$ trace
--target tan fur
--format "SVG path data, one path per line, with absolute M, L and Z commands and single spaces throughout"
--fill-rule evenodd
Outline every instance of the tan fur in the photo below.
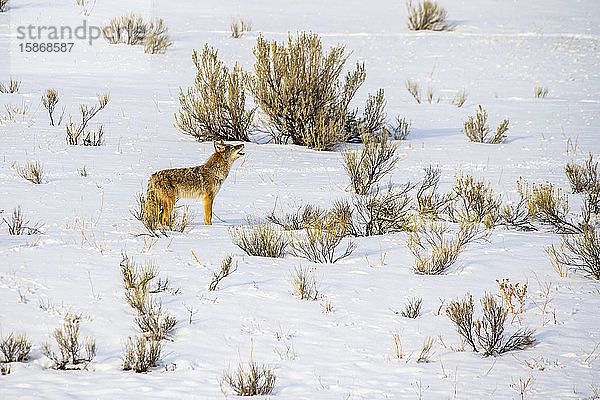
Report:
M 177 198 L 202 198 L 204 202 L 204 223 L 211 226 L 213 201 L 223 182 L 227 177 L 233 162 L 242 155 L 243 144 L 237 145 L 224 144 L 221 140 L 221 143 L 214 142 L 215 152 L 203 165 L 187 168 L 168 169 L 156 172 L 151 176 L 148 186 L 147 197 L 149 206 L 158 206 L 160 210 L 160 221 L 162 225 L 167 225 Z

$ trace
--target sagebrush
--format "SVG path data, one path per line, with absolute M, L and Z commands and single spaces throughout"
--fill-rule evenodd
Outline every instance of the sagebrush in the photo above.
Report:
M 32 345 L 26 334 L 20 333 L 11 333 L 0 341 L 0 352 L 2 353 L 2 357 L 0 357 L 0 363 L 21 362 L 28 360 Z
M 438 5 L 437 1 L 424 0 L 416 5 L 413 5 L 412 1 L 408 1 L 407 5 L 408 17 L 407 25 L 409 30 L 429 30 L 437 31 L 452 30 L 452 25 L 447 22 L 447 12 L 445 9 Z
M 83 342 L 80 341 L 79 334 L 81 317 L 79 315 L 67 314 L 62 328 L 54 329 L 53 336 L 57 342 L 58 352 L 54 352 L 49 343 L 42 344 L 42 351 L 44 355 L 53 361 L 53 368 L 61 370 L 70 369 L 85 369 L 96 355 L 96 347 L 95 340 L 89 337 Z
M 507 140 L 506 132 L 508 131 L 509 121 L 508 119 L 504 119 L 499 125 L 493 135 L 487 122 L 488 115 L 486 110 L 479 105 L 477 110 L 475 116 L 470 116 L 468 120 L 464 124 L 463 131 L 470 141 L 489 144 L 498 144 L 503 143 Z
M 206 44 L 200 54 L 194 49 L 192 56 L 192 60 L 196 69 L 196 75 L 194 86 L 186 89 L 180 89 L 179 100 L 181 108 L 175 116 L 175 124 L 183 133 L 191 135 L 200 141 L 219 140 L 228 140 L 249 141 L 248 135 L 253 122 L 255 109 L 246 108 L 246 84 L 248 79 L 237 63 L 231 70 L 219 59 L 217 50 Z
M 346 141 L 352 133 L 344 129 L 349 111 L 349 105 L 356 92 L 364 82 L 366 75 L 363 64 L 357 64 L 354 70 L 348 72 L 343 82 L 340 78 L 348 58 L 345 47 L 340 45 L 332 47 L 327 53 L 323 50 L 321 39 L 314 33 L 299 32 L 296 37 L 289 35 L 287 44 L 269 41 L 259 34 L 254 52 L 256 59 L 254 74 L 249 83 L 250 90 L 256 103 L 266 115 L 267 128 L 273 133 L 275 141 L 307 146 L 319 150 L 331 150 L 340 143 Z
M 265 365 L 261 365 L 251 360 L 247 366 L 240 363 L 235 371 L 224 371 L 223 376 L 223 380 L 233 391 L 236 396 L 244 396 L 267 395 L 271 394 L 275 385 L 276 377 L 272 369 Z
M 242 249 L 249 255 L 253 256 L 274 257 L 282 257 L 286 254 L 286 250 L 288 246 L 288 241 L 286 235 L 282 231 L 272 224 L 256 223 L 249 221 L 249 225 L 231 228 L 229 232 L 233 243 Z

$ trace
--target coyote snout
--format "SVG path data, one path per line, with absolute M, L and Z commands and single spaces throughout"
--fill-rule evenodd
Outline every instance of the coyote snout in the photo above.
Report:
M 148 182 L 147 201 L 148 207 L 153 206 L 158 208 L 160 212 L 160 222 L 163 226 L 167 226 L 177 198 L 202 198 L 204 202 L 204 221 L 206 225 L 211 225 L 212 215 L 212 205 L 215 197 L 227 176 L 234 161 L 244 155 L 241 151 L 245 145 L 231 145 L 222 142 L 214 142 L 215 153 L 203 165 L 187 168 L 180 168 L 163 170 L 153 174 Z

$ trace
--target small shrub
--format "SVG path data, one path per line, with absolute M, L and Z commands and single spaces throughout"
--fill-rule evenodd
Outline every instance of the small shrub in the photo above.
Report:
M 10 217 L 2 219 L 7 224 L 8 228 L 8 233 L 11 235 L 29 235 L 40 234 L 43 224 L 39 222 L 32 225 L 30 225 L 30 221 L 25 218 L 22 213 L 20 206 L 16 207 Z
M 18 174 L 23 178 L 34 184 L 41 184 L 43 177 L 44 173 L 43 172 L 43 168 L 37 160 L 36 162 L 27 162 L 25 166 L 17 169 Z
M 429 362 L 430 353 L 433 345 L 433 338 L 429 337 L 427 337 L 424 342 L 423 345 L 422 349 L 418 357 L 416 362 L 418 363 L 425 362 Z
M 415 208 L 420 216 L 426 216 L 432 219 L 438 219 L 440 215 L 446 212 L 450 204 L 453 199 L 452 194 L 447 194 L 441 195 L 437 192 L 440 178 L 441 176 L 441 171 L 439 168 L 431 166 L 424 168 L 425 175 L 421 183 L 417 187 Z
M 136 325 L 142 334 L 151 340 L 156 341 L 161 341 L 170 337 L 173 330 L 177 322 L 176 318 L 167 314 L 163 311 L 161 303 L 150 300 L 147 300 L 135 320 Z
M 150 262 L 146 262 L 142 265 L 137 264 L 128 258 L 127 253 L 123 253 L 120 265 L 122 281 L 126 296 L 129 305 L 140 313 L 153 307 L 149 300 L 148 295 L 169 291 L 174 292 L 169 286 L 169 280 L 158 278 L 159 274 L 159 268 Z
M 369 95 L 365 107 L 363 115 L 357 118 L 358 110 L 347 113 L 346 118 L 344 130 L 350 132 L 347 142 L 361 142 L 365 134 L 372 135 L 384 130 L 387 117 L 384 110 L 385 110 L 386 103 L 383 89 L 379 89 L 375 95 Z
M 7 375 L 11 373 L 11 369 L 10 364 L 8 364 L 0 363 L 0 375 L 3 376 Z M 3 0 L 0 0 L 0 4 L 1 2 Z
M 154 54 L 161 54 L 166 53 L 167 49 L 173 44 L 169 37 L 167 26 L 162 19 L 156 19 L 148 23 L 144 22 L 141 16 L 137 14 L 133 13 L 119 17 L 111 18 L 108 25 L 103 27 L 104 35 L 110 44 L 117 44 L 122 43 L 130 45 L 143 45 L 145 53 Z
M 162 19 L 156 19 L 155 21 L 151 22 L 147 25 L 147 30 L 143 40 L 144 52 L 148 54 L 165 54 L 167 51 L 173 44 L 169 36 L 167 27 Z
M 15 362 L 22 362 L 28 360 L 31 347 L 31 343 L 25 334 L 20 334 L 10 333 L 8 336 L 0 341 L 0 351 L 3 356 L 0 360 L 0 362 L 6 363 Z
M 294 236 L 291 237 L 290 245 L 295 255 L 316 263 L 334 263 L 352 254 L 356 246 L 354 242 L 349 241 L 345 249 L 340 254 L 337 250 L 348 230 L 348 223 L 340 220 L 335 215 L 330 213 L 321 218 L 314 219 L 304 228 L 304 237 Z
M 4 83 L 0 82 L 0 93 L 4 93 L 11 94 L 18 93 L 19 89 L 21 85 L 21 80 L 16 80 L 11 77 L 6 85 Z
M 17 122 L 18 119 L 21 119 L 23 122 L 26 121 L 26 117 L 29 112 L 30 108 L 30 104 L 26 104 L 24 101 L 19 104 L 5 104 L 4 106 L 6 113 L 5 118 L 10 121 Z
M 288 243 L 285 234 L 273 225 L 269 224 L 257 223 L 259 224 L 251 224 L 247 226 L 234 227 L 230 229 L 229 233 L 233 243 L 242 249 L 249 255 L 253 256 L 272 257 L 276 258 L 285 256 Z
M 89 122 L 93 118 L 102 110 L 106 107 L 110 98 L 109 93 L 97 94 L 98 104 L 94 106 L 80 105 L 82 120 L 80 125 L 73 124 L 71 120 L 70 121 L 66 128 L 67 133 L 66 138 L 67 144 L 72 145 L 97 146 L 102 145 L 104 141 L 103 134 L 103 128 L 101 124 L 97 131 L 90 131 L 86 129 Z
M 356 92 L 365 80 L 366 75 L 363 64 L 357 64 L 355 70 L 348 72 L 343 83 L 339 79 L 348 58 L 344 46 L 333 46 L 328 53 L 323 52 L 321 40 L 316 34 L 301 32 L 295 37 L 289 36 L 287 45 L 274 41 L 270 42 L 259 35 L 254 52 L 256 59 L 254 77 L 249 81 L 249 86 L 256 103 L 266 115 L 268 129 L 275 134 L 274 140 L 281 143 L 290 141 L 294 144 L 307 146 L 317 150 L 331 150 L 340 143 L 344 142 L 353 134 L 345 129 L 349 112 L 348 107 Z
M 458 108 L 462 107 L 466 101 L 468 96 L 466 90 L 462 90 L 457 92 L 451 101 L 451 104 L 457 107 Z
M 285 230 L 297 230 L 304 229 L 310 222 L 312 220 L 316 218 L 320 218 L 327 212 L 311 204 L 307 204 L 297 209 L 296 212 L 289 214 L 285 214 L 281 217 L 275 216 L 275 208 L 265 217 L 268 221 L 279 226 Z
M 570 220 L 568 216 L 569 212 L 568 199 L 567 195 L 563 194 L 560 188 L 555 188 L 553 184 L 547 183 L 538 185 L 534 184 L 530 187 L 528 183 L 522 179 L 517 182 L 521 197 L 526 203 L 527 209 L 529 214 L 532 219 L 553 228 L 555 232 L 566 234 L 583 232 L 583 228 Z
M 534 94 L 535 98 L 545 98 L 548 94 L 549 93 L 548 88 L 544 87 L 537 86 L 535 87 L 534 88 Z
M 470 345 L 473 351 L 478 352 L 482 352 L 484 356 L 499 355 L 509 351 L 520 350 L 524 349 L 534 344 L 533 331 L 527 328 L 521 328 L 508 337 L 504 334 L 505 323 L 508 310 L 496 302 L 494 296 L 490 295 L 486 295 L 481 301 L 483 312 L 482 319 L 473 320 L 474 307 L 473 306 L 472 296 L 466 295 L 464 299 L 452 301 L 446 309 L 446 313 L 450 319 L 454 322 L 457 327 L 459 335 Z
M 83 177 L 87 177 L 88 176 L 88 172 L 85 166 L 85 165 L 83 166 L 77 170 L 79 175 Z
M 292 275 L 293 291 L 294 295 L 298 297 L 302 300 L 317 300 L 321 298 L 320 292 L 318 289 L 312 268 L 304 267 L 296 267 Z
M 460 253 L 463 249 L 465 245 L 474 240 L 485 238 L 485 234 L 481 232 L 475 224 L 471 223 L 462 223 L 458 232 L 450 237 L 447 234 L 447 227 L 443 224 L 432 222 L 428 224 L 418 227 L 410 235 L 407 244 L 410 250 L 416 258 L 416 263 L 413 269 L 416 274 L 435 275 L 444 274 L 456 261 Z
M 531 231 L 536 230 L 535 226 L 532 224 L 531 217 L 527 208 L 527 202 L 525 199 L 521 199 L 516 205 L 506 204 L 500 211 L 500 219 L 504 225 L 523 231 Z
M 399 313 L 403 317 L 415 319 L 416 318 L 420 315 L 420 312 L 422 304 L 422 298 L 414 298 L 409 300 L 409 302 L 405 305 L 405 309 Z
M 352 207 L 348 204 L 344 202 L 338 202 L 336 206 L 338 214 L 343 215 L 347 215 L 348 222 L 348 233 L 354 236 L 367 236 L 380 235 L 409 230 L 411 220 L 410 211 L 411 202 L 409 194 L 413 187 L 408 183 L 398 188 L 394 188 L 390 185 L 387 189 L 381 189 L 378 187 L 364 196 L 358 195 L 353 196 L 352 201 Z
M 79 332 L 80 316 L 69 314 L 65 315 L 65 322 L 62 328 L 56 328 L 53 334 L 58 346 L 58 353 L 54 352 L 48 343 L 44 343 L 42 347 L 42 351 L 44 355 L 52 360 L 54 364 L 52 368 L 61 370 L 70 369 L 85 369 L 95 356 L 96 352 L 95 344 L 95 340 L 91 338 L 86 338 L 85 344 L 80 343 L 79 338 Z M 85 354 L 82 353 L 85 349 Z
M 254 109 L 246 110 L 246 100 L 245 87 L 248 78 L 237 64 L 230 71 L 218 57 L 218 51 L 205 44 L 200 56 L 195 49 L 192 56 L 196 71 L 195 85 L 186 90 L 180 89 L 179 99 L 181 108 L 175 117 L 176 125 L 183 133 L 191 135 L 200 141 L 219 140 L 230 140 L 249 141 L 248 134 L 253 121 Z
M 581 233 L 574 235 L 564 235 L 562 245 L 560 249 L 556 254 L 558 263 L 564 265 L 572 267 L 577 270 L 583 271 L 589 277 L 600 281 L 600 234 L 595 226 L 586 226 Z
M 363 147 L 359 150 L 347 150 L 342 153 L 344 165 L 344 168 L 349 176 L 352 189 L 357 194 L 364 195 L 370 192 L 373 185 L 377 184 L 383 177 L 391 172 L 399 160 L 399 156 L 397 154 L 398 146 L 388 140 L 388 131 L 382 130 L 380 134 L 376 135 L 362 134 Z
M 570 184 L 573 193 L 582 194 L 584 203 L 583 208 L 583 215 L 585 223 L 589 223 L 590 218 L 592 214 L 598 216 L 600 213 L 600 170 L 598 167 L 598 162 L 594 162 L 593 154 L 590 154 L 588 158 L 583 164 L 567 163 L 565 168 L 565 172 Z
M 451 30 L 452 26 L 447 21 L 447 14 L 446 10 L 438 5 L 437 1 L 424 0 L 423 2 L 419 2 L 416 6 L 409 0 L 407 4 L 408 16 L 408 21 L 407 25 L 409 30 L 425 30 L 440 31 Z
M 53 89 L 48 89 L 42 97 L 42 104 L 47 110 L 49 114 L 50 121 L 50 125 L 53 126 L 55 125 L 53 115 L 56 106 L 59 100 L 58 92 Z
M 244 396 L 267 395 L 271 394 L 275 385 L 276 377 L 272 370 L 267 365 L 260 365 L 252 361 L 250 361 L 247 369 L 240 363 L 235 371 L 224 371 L 223 376 L 223 381 L 228 384 L 233 391 L 238 396 Z
M 487 122 L 487 111 L 483 109 L 481 105 L 479 105 L 475 117 L 470 116 L 468 120 L 464 123 L 464 127 L 463 131 L 471 142 L 476 142 L 490 144 L 498 144 L 506 142 L 506 133 L 508 129 L 509 121 L 508 119 L 503 120 L 497 128 L 493 136 L 490 136 L 490 128 Z
M 500 197 L 494 196 L 493 189 L 485 184 L 483 181 L 477 180 L 471 175 L 465 175 L 461 172 L 459 176 L 457 176 L 453 191 L 454 204 L 448 208 L 449 219 L 454 222 L 475 223 L 482 223 L 488 228 L 492 228 L 499 220 L 501 201 Z
M 7 5 L 9 0 L 0 0 L 0 12 L 5 12 L 7 8 Z
M 218 272 L 213 272 L 213 276 L 212 280 L 209 285 L 208 290 L 210 291 L 214 291 L 222 280 L 233 273 L 233 272 L 237 271 L 237 263 L 232 269 L 233 262 L 233 258 L 229 255 L 222 260 L 221 267 Z
M 230 27 L 231 33 L 231 37 L 236 38 L 241 38 L 245 32 L 250 32 L 252 29 L 252 24 L 250 20 L 244 19 L 234 19 L 231 24 Z
M 162 348 L 161 342 L 149 339 L 144 336 L 138 336 L 134 338 L 129 337 L 125 344 L 122 358 L 123 362 L 123 370 L 132 370 L 137 373 L 142 373 L 149 372 L 151 368 L 157 366 L 161 356 Z
M 392 136 L 394 140 L 406 140 L 410 132 L 410 128 L 412 123 L 404 118 L 396 117 L 396 124 L 392 128 Z

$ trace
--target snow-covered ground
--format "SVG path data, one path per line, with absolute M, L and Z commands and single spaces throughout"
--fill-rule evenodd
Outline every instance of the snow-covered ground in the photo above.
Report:
M 5 217 L 18 205 L 31 220 L 45 222 L 42 236 L 10 236 L 0 224 L 0 336 L 25 331 L 34 344 L 30 362 L 12 364 L 12 373 L 0 377 L 0 399 L 163 399 L 215 399 L 233 396 L 219 385 L 223 370 L 253 358 L 274 367 L 277 378 L 274 399 L 502 399 L 521 398 L 514 386 L 530 377 L 536 378 L 525 399 L 587 399 L 600 382 L 600 285 L 574 272 L 562 279 L 551 267 L 543 247 L 561 242 L 558 234 L 494 229 L 489 242 L 470 246 L 447 275 L 423 276 L 412 273 L 414 258 L 406 247 L 407 235 L 398 234 L 356 239 L 357 251 L 339 263 L 315 265 L 321 290 L 335 310 L 325 314 L 324 302 L 301 301 L 291 295 L 290 275 L 295 266 L 313 266 L 291 255 L 279 260 L 247 256 L 230 241 L 228 227 L 246 223 L 247 217 L 262 217 L 276 205 L 285 211 L 308 201 L 325 207 L 347 194 L 348 179 L 342 167 L 340 152 L 318 152 L 295 146 L 247 144 L 245 159 L 237 161 L 215 202 L 213 226 L 203 226 L 201 201 L 185 201 L 198 214 L 189 233 L 175 233 L 154 243 L 135 235 L 144 229 L 129 213 L 151 173 L 164 168 L 198 165 L 212 154 L 212 144 L 196 142 L 173 127 L 179 88 L 189 86 L 194 77 L 190 54 L 207 43 L 218 48 L 223 59 L 251 71 L 254 59 L 252 49 L 260 31 L 269 39 L 285 40 L 289 31 L 308 30 L 318 33 L 327 45 L 342 43 L 352 52 L 349 63 L 365 61 L 368 76 L 357 97 L 356 107 L 379 88 L 385 88 L 389 120 L 398 115 L 413 121 L 411 136 L 400 144 L 403 158 L 391 174 L 392 182 L 417 181 L 429 163 L 442 168 L 442 190 L 448 190 L 460 170 L 485 178 L 504 199 L 517 199 L 516 181 L 521 175 L 531 182 L 551 181 L 568 191 L 564 163 L 600 153 L 600 2 L 592 0 L 442 1 L 457 29 L 452 32 L 408 32 L 407 27 L 404 1 L 225 0 L 135 1 L 98 0 L 86 18 L 75 1 L 10 0 L 8 12 L 0 14 L 0 82 L 13 77 L 23 80 L 19 94 L 0 94 L 0 119 L 8 104 L 29 106 L 26 117 L 0 123 L 0 215 Z M 153 260 L 180 294 L 161 296 L 165 308 L 179 320 L 172 341 L 167 340 L 161 366 L 147 375 L 121 371 L 123 340 L 135 334 L 134 315 L 125 300 L 118 266 L 124 250 L 136 261 Z M 469 351 L 457 352 L 461 340 L 441 305 L 470 292 L 478 300 L 485 292 L 498 294 L 497 278 L 529 284 L 524 315 L 508 329 L 535 328 L 536 344 L 530 349 L 487 358 Z M 147 55 L 140 46 L 110 45 L 103 40 L 75 42 L 72 53 L 21 53 L 17 26 L 57 26 L 102 25 L 110 18 L 131 11 L 165 19 L 174 44 L 166 55 Z M 51 127 L 39 97 L 50 87 L 60 90 L 59 108 L 79 119 L 79 103 L 94 104 L 96 93 L 110 91 L 110 105 L 94 119 L 105 126 L 106 145 L 99 147 L 68 146 L 65 142 L 65 126 Z M 68 311 L 82 314 L 81 335 L 96 338 L 98 353 L 89 371 L 54 371 L 40 350 Z M 470 143 L 459 130 L 480 103 L 488 110 L 492 125 L 510 118 L 509 141 L 493 146 Z M 213 292 L 206 290 L 213 272 L 226 254 L 234 254 L 240 268 Z M 405 88 L 406 79 L 417 80 L 443 97 L 439 104 L 416 104 Z M 40 161 L 46 173 L 45 183 L 35 186 L 19 176 L 16 168 L 28 161 Z M 423 297 L 422 315 L 414 320 L 394 315 L 412 297 Z M 251 19 L 254 29 L 239 39 L 230 38 L 229 25 L 233 16 Z M 430 363 L 415 363 L 427 335 L 435 339 Z M 467 103 L 460 109 L 448 104 L 456 90 L 468 92 Z M 395 358 L 394 334 L 399 333 L 405 358 Z M 546 99 L 533 98 L 535 85 L 549 88 Z M 85 165 L 89 175 L 83 178 L 77 171 Z

